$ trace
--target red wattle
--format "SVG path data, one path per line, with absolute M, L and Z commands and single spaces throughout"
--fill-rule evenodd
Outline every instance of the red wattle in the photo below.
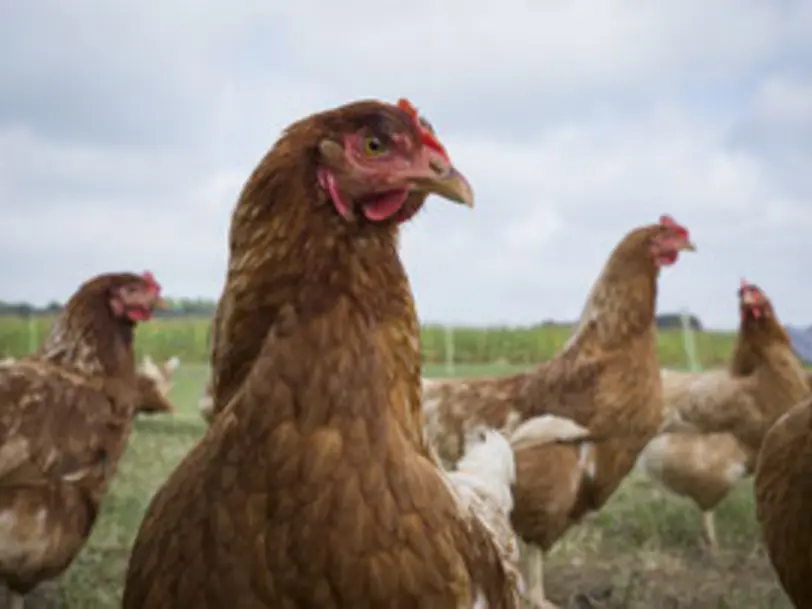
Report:
M 393 192 L 383 194 L 372 201 L 366 202 L 361 206 L 362 212 L 367 219 L 371 221 L 382 221 L 390 218 L 400 211 L 408 196 L 408 191 L 391 191 Z

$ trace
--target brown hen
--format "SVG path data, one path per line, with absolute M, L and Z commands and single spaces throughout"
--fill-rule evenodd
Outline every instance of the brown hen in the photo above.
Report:
M 159 298 L 160 288 L 151 275 L 109 274 L 90 279 L 71 297 L 37 353 L 0 369 L 0 578 L 12 591 L 10 609 L 22 609 L 24 596 L 41 581 L 57 576 L 67 568 L 85 543 L 128 437 L 134 412 L 141 397 L 136 379 L 132 345 L 134 324 L 148 320 Z
M 471 205 L 471 188 L 454 168 L 427 123 L 403 100 L 397 106 L 366 100 L 314 115 L 292 125 L 262 160 L 244 188 L 232 219 L 229 276 L 219 307 L 214 340 L 214 383 L 217 414 L 208 432 L 156 494 L 141 527 L 129 563 L 123 605 L 125 609 L 213 608 L 217 607 L 314 609 L 347 608 L 453 609 L 517 607 L 516 587 L 494 535 L 472 512 L 430 456 L 421 436 L 419 327 L 410 287 L 398 254 L 398 226 L 420 210 L 429 192 Z
M 640 462 L 648 474 L 672 492 L 692 499 L 703 512 L 703 525 L 712 550 L 719 548 L 712 511 L 728 494 L 737 481 L 752 473 L 764 434 L 777 419 L 810 393 L 805 370 L 794 352 L 788 335 L 781 325 L 770 301 L 757 286 L 743 282 L 739 291 L 740 328 L 736 346 L 728 369 L 698 373 L 664 371 L 662 376 L 664 417 L 663 432 L 650 442 L 641 455 Z
M 812 522 L 809 515 L 812 510 L 812 397 L 808 397 L 781 417 L 765 435 L 757 464 L 755 475 L 755 494 L 757 517 L 761 524 L 768 554 L 782 586 L 797 609 L 812 609 Z
M 543 593 L 542 556 L 571 525 L 606 502 L 634 464 L 638 453 L 656 433 L 660 424 L 660 378 L 654 318 L 659 268 L 676 262 L 681 251 L 695 249 L 684 228 L 665 215 L 659 223 L 635 229 L 625 236 L 613 251 L 589 297 L 574 336 L 555 358 L 532 370 L 501 378 L 427 381 L 423 389 L 428 438 L 446 465 L 450 467 L 460 458 L 465 430 L 482 423 L 508 431 L 527 418 L 544 415 L 539 421 L 550 426 L 551 444 L 515 449 L 517 480 L 512 518 L 517 533 L 528 543 L 522 556 L 531 599 L 539 606 L 552 606 Z
M 169 399 L 169 394 L 172 388 L 173 382 L 172 377 L 174 372 L 180 364 L 180 360 L 176 357 L 172 357 L 159 367 L 149 356 L 145 356 L 138 370 L 138 382 L 142 395 L 142 399 L 137 409 L 137 413 L 150 414 L 164 414 L 173 413 L 175 409 Z
M 138 374 L 136 379 L 139 390 L 141 394 L 141 399 L 137 406 L 135 414 L 165 414 L 174 412 L 174 407 L 162 390 L 162 388 L 159 384 L 153 377 L 143 374 Z

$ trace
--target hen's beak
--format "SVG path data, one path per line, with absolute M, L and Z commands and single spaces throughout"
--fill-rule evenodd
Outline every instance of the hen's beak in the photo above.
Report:
M 680 248 L 683 251 L 694 252 L 698 251 L 695 245 L 692 241 L 688 240 L 685 240 Z
M 751 307 L 757 304 L 754 296 L 751 291 L 745 291 L 741 297 L 741 303 L 748 307 Z
M 430 194 L 435 194 L 453 202 L 463 204 L 469 207 L 474 207 L 474 195 L 472 187 L 464 175 L 457 170 L 448 160 L 438 154 L 432 152 L 429 157 L 426 170 L 412 179 L 415 189 Z

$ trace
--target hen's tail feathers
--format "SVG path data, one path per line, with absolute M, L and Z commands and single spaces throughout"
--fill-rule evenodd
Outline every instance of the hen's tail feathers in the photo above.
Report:
M 572 420 L 567 418 L 554 415 L 541 415 L 527 420 L 520 424 L 509 436 L 509 440 L 514 451 L 529 447 L 547 444 L 581 444 L 585 443 L 596 444 L 616 439 L 637 437 L 637 433 L 630 433 L 596 434 Z
M 172 356 L 165 362 L 164 367 L 167 372 L 170 373 L 174 372 L 180 365 L 180 359 L 176 356 Z
M 554 443 L 577 443 L 594 441 L 589 430 L 570 419 L 553 415 L 541 415 L 527 420 L 520 424 L 512 433 L 509 438 L 510 444 L 514 451 L 540 445 Z
M 144 357 L 140 367 L 140 371 L 147 376 L 152 379 L 157 381 L 161 380 L 162 376 L 159 369 L 157 365 L 149 355 L 144 355 Z

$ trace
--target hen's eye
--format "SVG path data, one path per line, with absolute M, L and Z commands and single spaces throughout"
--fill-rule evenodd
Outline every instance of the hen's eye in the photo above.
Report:
M 365 153 L 371 156 L 377 156 L 382 154 L 386 152 L 386 147 L 384 143 L 377 137 L 373 136 L 369 136 L 364 139 L 364 149 Z

